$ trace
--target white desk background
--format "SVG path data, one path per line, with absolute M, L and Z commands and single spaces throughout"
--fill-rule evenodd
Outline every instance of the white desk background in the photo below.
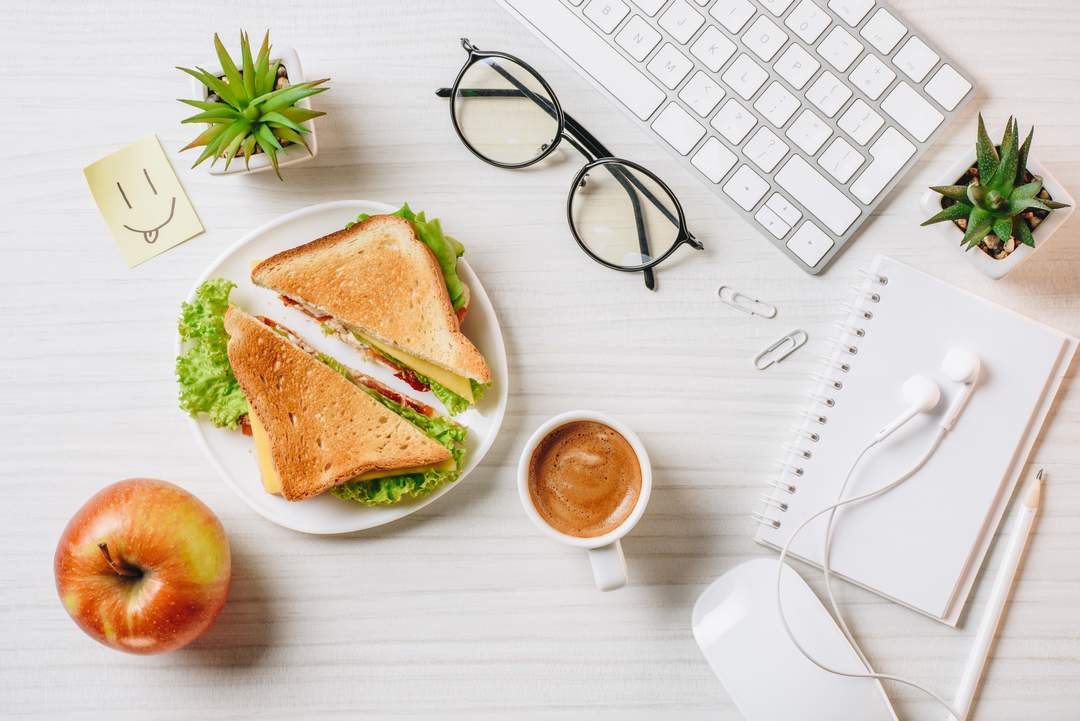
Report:
M 991 282 L 919 224 L 921 190 L 973 143 L 977 107 L 997 135 L 1010 112 L 1037 126 L 1034 150 L 1080 196 L 1080 6 L 1067 0 L 893 0 L 896 7 L 975 75 L 983 95 L 922 161 L 876 219 L 822 278 L 807 277 L 490 0 L 443 2 L 90 2 L 6 3 L 0 24 L 2 113 L 0 259 L 6 285 L 0 322 L 0 489 L 0 715 L 5 718 L 210 719 L 740 719 L 690 637 L 690 607 L 705 585 L 740 561 L 767 554 L 753 543 L 748 515 L 807 393 L 812 348 L 763 373 L 749 362 L 762 346 L 797 326 L 823 341 L 856 268 L 884 252 L 1075 335 L 1080 332 L 1080 216 L 1007 281 Z M 198 448 L 174 399 L 173 348 L 177 306 L 204 267 L 248 230 L 301 206 L 342 198 L 368 198 L 429 210 L 467 245 L 468 258 L 495 302 L 511 357 L 511 400 L 502 433 L 481 467 L 443 500 L 392 526 L 346 537 L 307 537 L 265 522 L 228 489 Z M 208 232 L 132 271 L 125 268 L 92 202 L 80 169 L 123 144 L 155 131 L 174 154 L 193 132 L 179 125 L 190 84 L 173 66 L 207 62 L 213 34 L 268 28 L 276 44 L 297 47 L 309 77 L 331 76 L 331 91 L 317 97 L 320 155 L 313 163 L 287 169 L 284 185 L 270 174 L 222 178 L 187 170 L 192 154 L 173 160 Z M 230 600 L 210 633 L 186 650 L 159 657 L 136 658 L 98 646 L 73 626 L 54 594 L 51 555 L 66 520 L 92 493 L 114 480 L 137 475 L 167 478 L 193 491 L 217 512 L 231 535 L 234 575 Z M 542 169 L 510 173 L 481 164 L 458 143 L 435 87 L 451 82 L 464 59 L 459 37 L 521 55 L 548 78 L 566 108 L 615 152 L 653 168 L 678 192 L 705 253 L 682 252 L 658 273 L 659 293 L 646 292 L 639 277 L 610 272 L 585 258 L 567 232 L 563 207 L 569 180 L 582 161 L 569 147 Z M 1049 472 L 1044 509 L 975 714 L 977 720 L 1072 721 L 1080 711 L 1080 387 L 1068 382 L 1031 461 Z M 512 472 L 521 445 L 533 428 L 551 414 L 581 406 L 610 412 L 637 429 L 654 459 L 656 485 L 647 514 L 624 543 L 633 583 L 610 595 L 594 591 L 585 556 L 539 535 L 520 510 Z M 917 679 L 951 696 L 988 590 L 981 583 L 958 632 L 846 585 L 841 590 L 854 630 L 880 669 Z M 777 303 L 781 314 L 771 322 L 739 314 L 714 299 L 721 282 Z M 912 691 L 890 690 L 904 721 L 940 719 L 940 709 Z

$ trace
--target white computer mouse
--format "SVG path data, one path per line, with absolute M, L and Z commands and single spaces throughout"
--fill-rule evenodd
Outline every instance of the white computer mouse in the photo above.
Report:
M 693 634 L 708 662 L 742 715 L 749 721 L 895 721 L 898 719 L 878 680 L 846 677 L 825 672 L 803 656 L 785 633 L 778 611 L 776 595 L 777 559 L 759 559 L 741 563 L 711 584 L 698 598 L 692 613 Z M 867 669 L 816 595 L 793 569 L 785 566 L 782 583 L 785 617 L 802 646 L 823 664 L 864 674 Z

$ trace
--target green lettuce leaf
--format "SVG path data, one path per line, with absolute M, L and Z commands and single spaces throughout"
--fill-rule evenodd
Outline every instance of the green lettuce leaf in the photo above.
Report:
M 205 413 L 215 426 L 236 429 L 241 417 L 249 413 L 249 405 L 231 369 L 227 354 L 228 336 L 224 328 L 223 319 L 229 304 L 229 295 L 235 284 L 225 279 L 215 278 L 206 281 L 197 289 L 193 301 L 182 303 L 178 329 L 186 349 L 176 360 L 175 371 L 179 386 L 179 402 L 181 409 L 193 416 Z
M 451 415 L 457 415 L 467 410 L 470 404 L 468 400 L 435 381 L 422 375 L 413 370 L 412 372 L 424 383 L 430 387 L 431 391 L 442 403 Z
M 470 378 L 470 383 L 474 399 L 474 403 L 479 403 L 486 392 L 492 385 L 491 383 L 482 384 Z
M 455 310 L 459 310 L 466 302 L 464 285 L 457 274 L 457 258 L 464 254 L 464 248 L 459 241 L 443 233 L 439 219 L 427 220 L 423 211 L 415 214 L 406 202 L 400 209 L 392 214 L 405 219 L 411 223 L 419 238 L 432 252 L 440 265 L 451 301 Z M 348 223 L 346 229 L 369 218 L 371 214 L 361 213 L 354 223 Z
M 440 487 L 457 479 L 459 470 L 443 471 L 431 470 L 423 473 L 395 476 L 363 481 L 351 481 L 334 487 L 331 492 L 334 496 L 342 500 L 353 501 L 369 506 L 375 506 L 395 504 L 407 496 L 418 498 L 428 495 Z

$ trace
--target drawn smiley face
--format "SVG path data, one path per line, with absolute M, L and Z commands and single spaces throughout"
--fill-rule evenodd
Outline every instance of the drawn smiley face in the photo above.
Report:
M 143 224 L 147 227 L 134 227 L 124 222 L 123 227 L 132 232 L 142 235 L 145 242 L 149 244 L 155 243 L 158 238 L 159 231 L 173 220 L 176 208 L 176 196 L 171 196 L 169 203 L 168 216 L 161 222 L 149 228 L 153 221 Z M 140 199 L 138 211 L 133 205 L 127 193 L 119 180 L 116 180 L 116 186 L 125 204 L 134 217 L 133 224 L 149 218 L 155 219 L 164 215 L 153 209 L 144 208 L 145 203 Z M 142 169 L 142 175 L 153 196 L 157 198 L 158 192 L 146 167 Z M 145 196 L 145 190 L 141 195 Z M 129 190 L 136 190 L 129 187 Z

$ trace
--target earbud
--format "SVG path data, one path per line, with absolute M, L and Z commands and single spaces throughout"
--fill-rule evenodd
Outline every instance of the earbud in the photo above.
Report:
M 942 367 L 945 374 L 953 381 L 964 385 L 941 420 L 939 426 L 946 431 L 950 431 L 957 419 L 969 400 L 979 376 L 981 368 L 981 363 L 979 357 L 969 351 L 958 349 L 953 349 L 948 353 L 943 361 Z
M 902 386 L 902 393 L 908 407 L 905 412 L 880 430 L 874 437 L 874 443 L 879 442 L 900 428 L 917 415 L 921 413 L 929 412 L 937 406 L 941 398 L 940 388 L 935 381 L 924 375 L 916 375 L 909 378 Z

